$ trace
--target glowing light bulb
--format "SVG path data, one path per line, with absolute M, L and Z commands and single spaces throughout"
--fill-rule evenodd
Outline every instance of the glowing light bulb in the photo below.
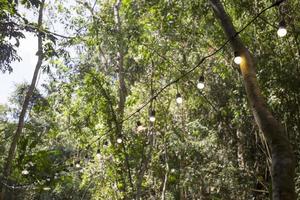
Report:
M 101 157 L 100 150 L 101 149 L 98 149 L 96 155 L 97 158 L 100 158 Z
M 48 187 L 44 187 L 43 189 L 44 191 L 48 191 L 52 188 Z
M 29 173 L 30 172 L 26 169 L 22 170 L 21 174 L 22 172 L 22 175 L 28 175 Z
M 282 20 L 281 22 L 280 20 L 278 31 L 277 30 L 277 34 L 279 37 L 283 37 L 286 36 L 287 33 L 286 24 L 284 20 Z
M 155 110 L 151 110 L 149 118 L 150 122 L 154 122 L 155 120 Z
M 75 165 L 76 168 L 80 168 L 81 166 L 80 167 L 80 162 L 78 160 L 77 163 Z
M 201 90 L 205 87 L 204 80 L 204 76 L 201 75 L 199 78 L 197 85 L 197 88 Z
M 121 144 L 122 143 L 122 139 L 120 138 L 118 138 L 117 141 L 117 143 Z
M 183 99 L 180 93 L 177 93 L 176 97 L 176 101 L 178 104 L 182 104 L 183 100 Z
M 235 52 L 234 55 L 234 60 L 235 64 L 239 65 L 240 63 L 241 65 L 242 59 L 242 58 L 238 52 Z

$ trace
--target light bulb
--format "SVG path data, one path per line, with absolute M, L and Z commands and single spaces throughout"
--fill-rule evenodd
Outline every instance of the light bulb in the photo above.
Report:
M 145 130 L 145 126 L 144 128 L 142 124 L 140 121 L 137 121 L 136 125 L 137 125 L 136 129 L 138 133 L 139 132 Z
M 142 123 L 139 121 L 136 122 L 137 129 L 140 129 L 138 128 L 142 127 Z
M 122 139 L 120 138 L 118 138 L 117 141 L 117 143 L 121 144 L 122 143 Z
M 284 28 L 280 27 L 277 32 L 277 33 L 279 37 L 283 37 L 286 36 L 287 32 L 286 28 Z
M 238 52 L 235 52 L 234 55 L 235 56 L 234 59 L 235 64 L 239 65 L 240 63 L 241 65 L 242 59 L 242 58 Z
M 202 74 L 199 78 L 197 85 L 197 88 L 201 90 L 205 87 L 204 81 L 204 77 Z
M 108 141 L 105 141 L 103 145 L 104 147 L 108 147 L 109 143 Z
M 100 150 L 101 149 L 98 149 L 96 155 L 97 158 L 100 158 L 101 157 Z
M 154 122 L 155 120 L 155 110 L 151 110 L 149 118 L 150 122 Z
M 243 59 L 239 56 L 238 56 L 234 58 L 234 62 L 239 65 L 240 63 L 241 65 L 242 60 Z
M 26 169 L 25 169 L 21 172 L 23 176 L 24 175 L 28 175 L 29 173 L 30 172 Z
M 75 165 L 76 168 L 80 168 L 81 166 L 80 167 L 80 162 L 78 161 Z
M 48 187 L 44 187 L 43 189 L 44 191 L 48 191 L 52 188 Z
M 182 104 L 183 101 L 183 97 L 182 99 L 181 94 L 177 93 L 176 97 L 176 101 L 178 104 Z
M 277 33 L 279 37 L 283 37 L 286 36 L 287 33 L 286 24 L 284 20 L 281 20 L 279 23 L 279 27 Z
M 197 83 L 197 88 L 201 90 L 205 87 L 204 83 L 199 83 L 201 82 Z

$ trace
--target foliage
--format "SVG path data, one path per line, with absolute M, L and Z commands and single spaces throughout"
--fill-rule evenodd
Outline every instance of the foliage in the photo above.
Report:
M 227 46 L 214 56 L 208 59 L 192 73 L 172 85 L 152 101 L 152 106 L 157 111 L 155 124 L 148 121 L 150 105 L 140 109 L 147 99 L 156 91 L 194 67 L 202 57 L 215 51 L 226 39 L 207 1 L 197 0 L 164 1 L 160 0 L 148 1 L 123 0 L 119 11 L 121 22 L 121 30 L 116 27 L 114 11 L 115 1 L 101 1 L 69 4 L 63 1 L 56 1 L 55 5 L 50 4 L 64 23 L 67 29 L 77 30 L 76 37 L 59 40 L 49 32 L 45 32 L 45 38 L 52 37 L 53 41 L 45 44 L 49 83 L 44 85 L 45 93 L 36 91 L 31 103 L 30 110 L 23 136 L 19 144 L 12 177 L 10 181 L 11 185 L 30 185 L 18 191 L 20 199 L 136 199 L 161 199 L 163 195 L 167 199 L 238 199 L 268 199 L 271 190 L 270 179 L 270 156 L 268 147 L 254 120 L 248 104 L 239 71 L 232 61 L 233 52 Z M 300 55 L 298 34 L 300 29 L 298 8 L 300 4 L 295 0 L 285 4 L 289 35 L 285 38 L 277 38 L 275 25 L 280 18 L 277 9 L 269 10 L 244 31 L 240 35 L 255 56 L 259 81 L 270 108 L 284 126 L 294 147 L 297 163 L 296 189 L 299 195 L 299 152 L 296 146 L 300 143 L 299 127 L 300 123 L 299 96 L 299 61 Z M 0 106 L 1 152 L 7 151 L 7 140 L 12 135 L 17 115 L 26 87 L 17 88 L 10 108 Z M 261 9 L 268 6 L 270 1 L 249 2 L 241 1 L 226 1 L 225 6 L 237 29 L 241 29 Z M 124 117 L 119 113 L 120 84 L 119 59 L 121 53 L 124 59 L 123 65 L 127 90 Z M 1 58 L 6 64 L 2 70 L 6 70 L 16 54 L 12 49 Z M 22 37 L 22 31 L 17 29 L 18 34 L 1 31 L 0 41 L 10 35 L 18 39 Z M 1 1 L 1 6 L 6 9 L 12 9 L 12 13 L 3 12 L 2 20 L 8 20 L 10 15 L 14 15 L 16 10 Z M 205 89 L 200 91 L 196 86 L 199 75 L 205 75 Z M 183 104 L 176 104 L 175 99 L 176 93 L 182 93 Z M 21 174 L 24 169 L 29 171 L 28 175 Z M 131 118 L 126 118 L 138 110 Z M 3 152 L 0 161 L 3 165 Z M 137 121 L 141 122 L 141 126 L 137 126 Z M 116 141 L 122 139 L 121 143 Z

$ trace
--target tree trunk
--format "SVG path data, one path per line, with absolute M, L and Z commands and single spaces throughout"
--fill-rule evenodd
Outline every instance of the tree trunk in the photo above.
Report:
M 114 18 L 116 24 L 117 36 L 118 45 L 117 50 L 117 67 L 118 71 L 119 91 L 118 113 L 118 120 L 116 123 L 116 132 L 117 136 L 121 136 L 123 139 L 122 146 L 125 156 L 125 163 L 127 170 L 129 180 L 132 191 L 134 190 L 134 186 L 133 184 L 129 159 L 126 148 L 124 138 L 124 136 L 122 136 L 123 125 L 122 123 L 124 115 L 126 99 L 127 95 L 127 91 L 125 79 L 124 60 L 125 52 L 124 50 L 125 48 L 122 31 L 122 26 L 120 16 L 120 9 L 122 2 L 122 0 L 116 0 L 115 4 L 114 5 Z
M 151 134 L 150 139 L 150 145 L 149 150 L 147 153 L 147 149 L 145 145 L 145 154 L 147 155 L 143 155 L 141 161 L 141 165 L 140 169 L 137 174 L 136 189 L 136 200 L 140 200 L 142 195 L 142 184 L 144 177 L 145 174 L 147 170 L 148 165 L 150 162 L 152 155 L 153 148 L 154 144 L 154 136 L 155 135 Z M 152 131 L 151 129 L 150 131 Z
M 256 76 L 255 68 L 255 64 L 249 51 L 238 36 L 229 16 L 225 11 L 223 6 L 219 0 L 209 0 L 216 16 L 220 21 L 223 29 L 230 42 L 232 47 L 235 52 L 239 52 L 242 57 L 242 62 L 240 66 L 243 78 L 248 100 L 253 112 L 255 120 L 260 129 L 266 138 L 267 141 L 270 146 L 272 158 L 272 170 L 271 174 L 272 180 L 272 200 L 296 200 L 294 179 L 295 173 L 295 163 L 293 151 L 285 133 L 281 125 L 274 117 L 268 109 L 259 87 Z M 283 1 L 278 1 L 272 6 L 278 5 Z
M 17 128 L 14 135 L 12 139 L 12 143 L 11 143 L 6 161 L 4 165 L 3 173 L 4 181 L 6 181 L 9 177 L 11 173 L 13 162 L 15 155 L 18 141 L 19 141 L 24 125 L 24 119 L 26 115 L 29 104 L 34 91 L 37 80 L 38 74 L 42 64 L 43 59 L 42 38 L 42 34 L 40 31 L 38 34 L 38 49 L 37 56 L 38 54 L 38 59 L 33 76 L 30 86 L 26 94 L 19 117 Z M 43 18 L 43 14 L 44 4 L 45 0 L 42 0 L 40 4 L 38 20 L 38 32 L 42 26 Z M 3 187 L 2 190 L 1 199 L 4 200 L 5 198 L 5 187 Z

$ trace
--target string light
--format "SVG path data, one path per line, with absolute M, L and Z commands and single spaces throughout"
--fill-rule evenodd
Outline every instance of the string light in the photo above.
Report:
M 196 69 L 207 59 L 212 57 L 226 47 L 227 45 L 230 41 L 231 40 L 235 38 L 243 32 L 248 27 L 260 16 L 268 10 L 282 3 L 284 1 L 279 1 L 270 5 L 269 7 L 265 8 L 261 11 L 255 16 L 254 16 L 250 22 L 249 22 L 238 31 L 236 35 L 233 36 L 233 38 L 230 38 L 226 41 L 218 48 L 213 52 L 212 53 L 207 55 L 200 60 L 193 68 L 181 76 L 176 79 L 176 81 L 174 81 L 170 82 L 159 90 L 155 96 L 157 96 L 162 93 L 165 89 L 178 82 L 178 80 L 179 80 L 185 77 L 195 70 Z M 152 96 L 151 99 L 145 102 L 142 106 L 125 118 L 122 122 L 127 121 L 142 110 L 143 109 L 150 103 L 151 103 L 154 98 Z M 203 89 L 205 84 L 201 83 L 200 84 L 196 84 L 199 89 Z M 98 140 L 99 140 L 99 138 L 95 139 L 97 140 L 90 142 L 93 143 Z M 114 128 L 112 128 L 108 131 L 110 131 Z
M 279 27 L 277 33 L 277 34 L 279 37 L 283 37 L 286 36 L 287 32 L 285 20 L 284 19 L 279 22 Z
M 138 129 L 140 129 L 138 128 L 142 126 L 142 123 L 139 121 L 136 122 L 137 128 Z
M 78 160 L 77 163 L 75 165 L 76 168 L 80 168 L 81 166 L 80 167 L 80 162 Z
M 182 104 L 183 100 L 183 99 L 180 93 L 177 93 L 176 96 L 176 100 L 177 104 Z
M 22 170 L 21 174 L 22 172 L 22 175 L 28 175 L 29 173 L 30 172 L 26 169 Z
M 242 61 L 242 58 L 238 52 L 234 52 L 234 60 L 235 64 L 240 65 Z
M 118 138 L 117 141 L 118 144 L 121 144 L 122 143 L 122 139 L 120 138 Z
M 139 132 L 145 130 L 145 127 L 143 127 L 141 122 L 139 121 L 136 122 L 137 128 L 136 127 L 137 132 Z
M 108 140 L 107 142 L 106 140 L 103 145 L 105 146 L 103 147 L 107 147 L 109 144 Z
M 204 77 L 202 74 L 199 78 L 197 85 L 197 88 L 201 90 L 205 87 L 204 81 Z
M 155 120 L 155 110 L 151 110 L 150 113 L 149 118 L 150 122 L 154 122 Z
M 99 158 L 101 157 L 100 150 L 101 149 L 97 149 L 96 157 Z
M 44 191 L 48 191 L 52 188 L 48 187 L 44 187 L 43 189 Z

